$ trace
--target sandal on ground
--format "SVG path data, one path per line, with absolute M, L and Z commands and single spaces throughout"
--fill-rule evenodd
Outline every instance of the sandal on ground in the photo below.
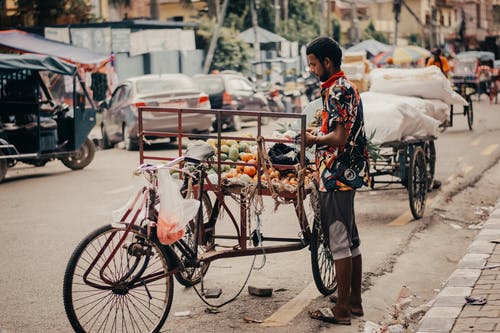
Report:
M 351 313 L 353 316 L 360 317 L 364 316 L 364 312 L 362 308 L 355 309 L 351 308 Z M 335 303 L 337 302 L 337 296 L 335 295 L 331 295 L 329 298 L 330 302 Z
M 341 325 L 351 325 L 351 319 L 349 318 L 336 318 L 333 313 L 331 309 L 327 307 L 328 308 L 321 308 L 317 310 L 313 311 L 309 311 L 309 316 L 313 319 L 319 320 L 325 322 Z

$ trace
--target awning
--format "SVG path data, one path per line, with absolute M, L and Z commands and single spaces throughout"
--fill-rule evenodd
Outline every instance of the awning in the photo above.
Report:
M 369 39 L 364 41 L 363 41 L 347 49 L 347 52 L 353 52 L 364 51 L 369 53 L 373 56 L 374 56 L 382 52 L 388 51 L 391 47 L 390 45 L 385 44 L 373 39 Z
M 51 56 L 32 54 L 25 54 L 21 55 L 17 54 L 0 54 L 0 70 L 12 70 L 27 69 L 39 71 L 48 71 L 64 75 L 72 75 L 77 71 L 76 66 L 60 60 Z
M 69 61 L 73 63 L 91 65 L 97 65 L 110 60 L 110 56 L 102 53 L 97 53 L 87 49 L 56 41 L 50 40 L 35 34 L 28 33 L 18 30 L 7 30 L 5 31 L 0 31 L 0 45 L 23 52 L 49 55 Z
M 287 42 L 288 40 L 272 32 L 262 28 L 258 26 L 257 31 L 258 35 L 260 44 L 267 43 L 272 43 Z M 241 40 L 247 43 L 253 44 L 254 42 L 255 34 L 253 28 L 249 28 L 238 35 Z

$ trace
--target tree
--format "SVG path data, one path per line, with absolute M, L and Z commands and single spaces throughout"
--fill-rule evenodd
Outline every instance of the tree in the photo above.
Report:
M 370 22 L 363 32 L 362 37 L 363 40 L 372 39 L 374 39 L 380 42 L 387 44 L 389 43 L 388 39 L 383 33 L 376 30 L 372 20 Z
M 91 18 L 90 7 L 85 0 L 16 0 L 17 9 L 17 13 L 27 25 L 47 25 L 61 23 L 75 23 L 88 22 Z
M 238 38 L 239 31 L 233 28 L 223 27 L 220 32 L 220 36 L 217 42 L 217 52 L 215 52 L 210 68 L 210 70 L 214 69 L 223 70 L 233 70 L 241 72 L 245 72 L 248 68 L 249 61 L 251 58 L 251 54 L 249 46 Z M 215 25 L 214 20 L 208 20 L 206 19 L 201 22 L 198 34 L 202 38 L 206 45 L 208 45 L 215 29 Z

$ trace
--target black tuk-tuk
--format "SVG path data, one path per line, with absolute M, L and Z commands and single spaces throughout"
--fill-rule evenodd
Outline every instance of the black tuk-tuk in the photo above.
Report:
M 86 167 L 93 159 L 95 152 L 95 144 L 87 137 L 95 123 L 95 106 L 75 66 L 50 56 L 27 54 L 23 55 L 13 54 L 0 54 L 0 182 L 4 179 L 7 169 L 19 162 L 41 166 L 53 159 L 58 159 L 70 169 L 77 170 Z

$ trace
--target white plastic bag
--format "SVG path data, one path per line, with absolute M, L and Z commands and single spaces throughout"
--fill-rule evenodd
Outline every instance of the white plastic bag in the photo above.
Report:
M 183 237 L 186 224 L 196 216 L 199 208 L 200 202 L 195 199 L 186 199 L 181 196 L 179 183 L 174 180 L 167 169 L 160 169 L 158 173 L 160 206 L 157 224 L 157 235 L 160 242 L 166 245 L 172 244 Z

